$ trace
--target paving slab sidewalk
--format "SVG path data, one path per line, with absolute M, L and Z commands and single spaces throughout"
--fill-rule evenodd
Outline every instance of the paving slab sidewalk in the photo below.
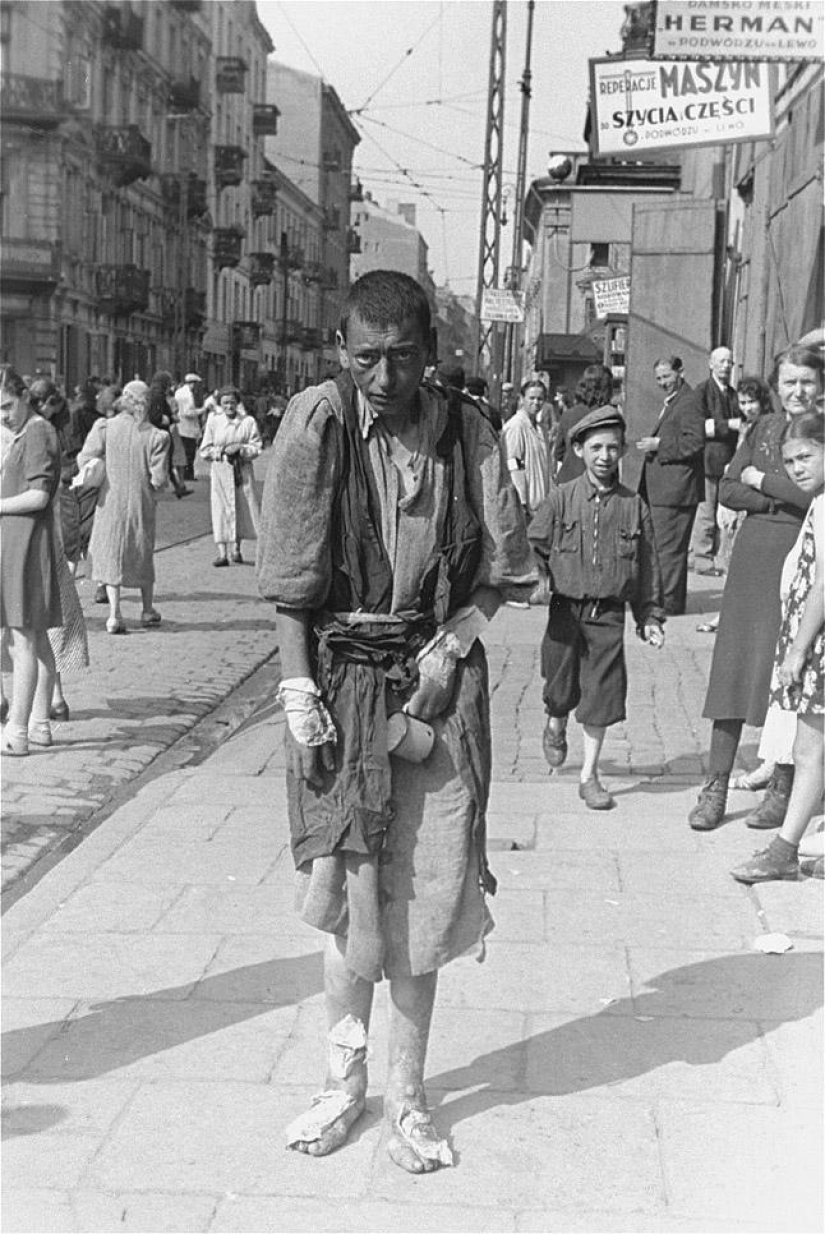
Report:
M 810 881 L 745 890 L 730 879 L 727 868 L 755 846 L 740 819 L 754 798 L 736 794 L 730 823 L 709 836 L 691 833 L 684 820 L 701 771 L 707 732 L 699 717 L 710 646 L 691 616 L 673 621 L 661 655 L 630 645 L 631 718 L 608 738 L 606 779 L 617 792 L 617 808 L 606 815 L 587 812 L 576 797 L 576 740 L 566 769 L 549 778 L 540 759 L 541 698 L 536 666 L 542 613 L 505 608 L 489 630 L 494 735 L 498 738 L 490 816 L 491 859 L 501 887 L 491 906 L 497 923 L 484 964 L 460 960 L 442 972 L 428 1066 L 429 1098 L 456 1151 L 456 1167 L 425 1178 L 410 1178 L 388 1163 L 380 1117 L 381 1081 L 386 1062 L 386 987 L 379 987 L 370 1047 L 372 1084 L 367 1112 L 346 1148 L 320 1161 L 285 1151 L 282 1131 L 323 1080 L 321 941 L 294 916 L 282 769 L 282 716 L 265 708 L 199 767 L 176 769 L 143 788 L 9 910 L 4 919 L 4 1073 L 6 1084 L 4 1231 L 803 1231 L 822 1227 L 822 884 Z M 785 955 L 761 955 L 753 940 L 768 931 L 785 931 L 794 945 Z

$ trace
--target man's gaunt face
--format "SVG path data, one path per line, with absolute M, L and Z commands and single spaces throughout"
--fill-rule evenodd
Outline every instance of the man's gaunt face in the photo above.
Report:
M 717 348 L 711 353 L 709 365 L 712 374 L 722 385 L 727 385 L 729 382 L 733 366 L 732 354 L 728 348 Z
M 356 386 L 381 420 L 406 419 L 413 407 L 429 356 L 429 343 L 418 321 L 411 318 L 384 328 L 371 325 L 352 314 L 349 319 L 346 339 L 338 332 L 339 357 L 342 367 L 349 371 Z

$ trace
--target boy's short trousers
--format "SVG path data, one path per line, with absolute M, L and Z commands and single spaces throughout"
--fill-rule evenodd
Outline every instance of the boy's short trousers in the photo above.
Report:
M 549 716 L 565 716 L 575 709 L 576 720 L 582 724 L 605 727 L 624 720 L 626 716 L 627 677 L 624 650 L 625 604 L 614 600 L 577 600 L 555 594 L 551 600 L 548 621 L 541 648 L 544 704 Z

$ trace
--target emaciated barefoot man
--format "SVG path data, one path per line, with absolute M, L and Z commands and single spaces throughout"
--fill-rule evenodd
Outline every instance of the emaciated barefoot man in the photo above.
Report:
M 385 1106 L 391 1159 L 414 1174 L 453 1163 L 428 1111 L 423 1080 L 438 969 L 458 955 L 481 956 L 492 924 L 484 896 L 495 889 L 485 856 L 485 817 L 491 767 L 487 662 L 478 638 L 503 597 L 524 598 L 535 582 L 521 511 L 491 424 L 459 391 L 447 396 L 420 383 L 433 354 L 430 308 L 418 283 L 398 272 L 372 271 L 353 284 L 343 308 L 338 343 L 342 374 L 293 398 L 276 439 L 265 486 L 258 563 L 259 590 L 276 603 L 283 677 L 280 693 L 287 719 L 289 813 L 302 919 L 328 933 L 324 960 L 330 1055 L 324 1090 L 286 1133 L 291 1148 L 319 1157 L 341 1146 L 364 1108 L 367 1085 L 366 1047 L 374 985 L 385 976 L 390 980 L 391 1021 Z M 388 752 L 399 732 L 416 724 L 426 720 L 435 737 L 427 755 L 427 729 L 418 726 L 419 762 Z

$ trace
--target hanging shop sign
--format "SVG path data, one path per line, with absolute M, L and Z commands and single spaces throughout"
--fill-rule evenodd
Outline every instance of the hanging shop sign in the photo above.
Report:
M 482 290 L 481 320 L 488 322 L 511 322 L 520 323 L 524 321 L 524 293 L 511 290 L 486 288 Z
M 628 276 L 599 280 L 593 280 L 592 285 L 595 311 L 598 318 L 603 318 L 610 314 L 625 314 L 629 313 L 630 280 Z
M 703 58 L 772 61 L 820 59 L 825 52 L 825 11 L 820 0 L 773 0 L 769 3 L 753 3 L 748 0 L 657 0 L 653 58 Z
M 596 155 L 626 154 L 665 148 L 712 145 L 770 138 L 773 134 L 771 68 L 767 63 L 723 60 L 699 62 L 603 59 L 590 60 L 594 122 L 591 137 Z

